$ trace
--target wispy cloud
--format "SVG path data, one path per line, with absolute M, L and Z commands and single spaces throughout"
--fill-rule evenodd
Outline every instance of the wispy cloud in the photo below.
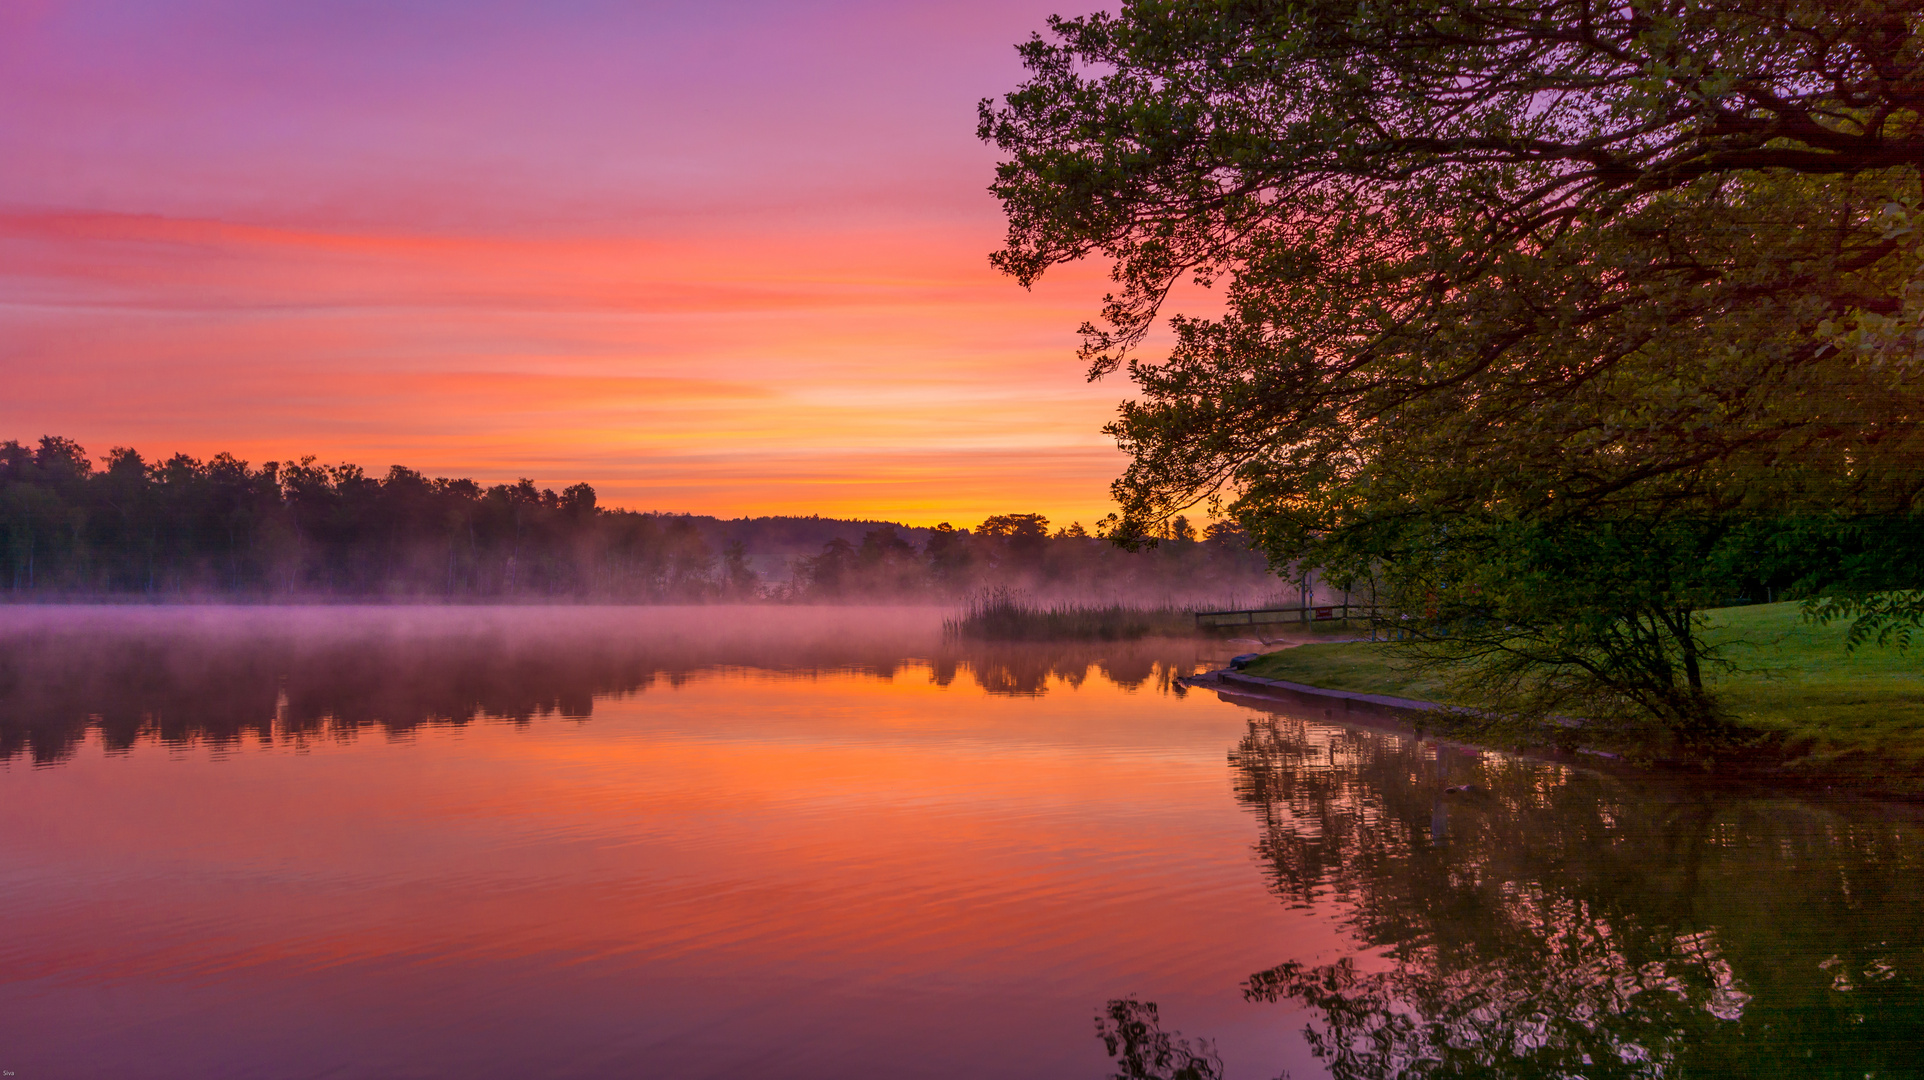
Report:
M 1098 433 L 1126 386 L 1082 383 L 1073 330 L 1096 306 L 1106 283 L 1087 270 L 1057 275 L 1026 293 L 986 267 L 1002 225 L 985 191 L 991 158 L 972 138 L 972 103 L 1017 77 L 1011 46 L 1054 8 L 1037 2 L 929 12 L 884 5 L 461 7 L 458 20 L 409 4 L 377 16 L 328 4 L 248 5 L 216 0 L 74 0 L 11 18 L 0 95 L 15 103 L 0 123 L 0 372 L 0 438 L 65 433 L 97 448 L 129 442 L 151 453 L 229 449 L 260 459 L 298 453 L 501 479 L 537 473 L 549 484 L 589 479 L 616 501 L 724 513 L 811 511 L 957 520 L 1018 507 L 1087 519 L 1100 515 L 1121 456 Z

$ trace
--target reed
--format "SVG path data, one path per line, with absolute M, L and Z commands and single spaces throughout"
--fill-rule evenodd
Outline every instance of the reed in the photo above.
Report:
M 944 620 L 945 635 L 951 638 L 1000 641 L 1131 640 L 1154 636 L 1193 636 L 1196 632 L 1194 617 L 1188 610 L 1165 607 L 1147 607 L 1118 603 L 1103 605 L 1057 602 L 1045 606 L 1003 589 L 972 596 L 963 612 Z

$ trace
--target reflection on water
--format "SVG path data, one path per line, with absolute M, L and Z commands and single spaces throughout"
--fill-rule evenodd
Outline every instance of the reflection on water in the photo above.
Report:
M 991 694 L 1034 696 L 1095 677 L 1119 687 L 1184 694 L 1174 680 L 1224 652 L 1208 642 L 1167 641 L 1016 646 L 944 641 L 938 634 L 940 610 L 921 608 L 787 608 L 756 606 L 676 609 L 400 608 L 12 609 L 0 632 L 0 761 L 22 754 L 43 765 L 62 761 L 95 730 L 109 749 L 125 749 L 144 737 L 175 745 L 346 736 L 369 726 L 397 735 L 425 725 L 460 726 L 478 719 L 590 718 L 597 698 L 621 697 L 723 670 L 748 668 L 796 676 L 853 673 L 889 680 L 910 663 L 927 664 L 940 687 L 960 678 Z
M 1250 999 L 1310 1006 L 1312 1049 L 1335 1077 L 1487 1074 L 1509 1076 L 1914 1076 L 1924 1063 L 1924 922 L 1917 913 L 1924 853 L 1917 828 L 1863 807 L 1826 806 L 1629 780 L 1279 716 L 1255 720 L 1230 756 L 1237 796 L 1262 823 L 1256 850 L 1274 891 L 1286 904 L 1340 906 L 1361 953 L 1321 963 L 1292 958 L 1252 976 L 1245 989 Z
M 1111 1000 L 1097 1019 L 1098 1036 L 1115 1065 L 1118 1080 L 1222 1080 L 1223 1064 L 1210 1040 L 1187 1040 L 1178 1033 L 1163 1030 L 1156 1004 L 1129 998 Z
M 1104 1057 L 1088 1028 L 1088 1009 L 1119 986 L 1148 988 L 1214 1032 L 1253 1012 L 1235 989 L 1253 941 L 1272 933 L 1275 906 L 1249 868 L 1244 814 L 1227 795 L 1222 753 L 1240 722 L 1217 702 L 1155 691 L 1202 657 L 1196 644 L 946 653 L 936 633 L 938 611 L 607 612 L 129 613 L 125 621 L 4 611 L 5 619 L 44 620 L 12 637 L 4 702 L 21 755 L 0 767 L 0 857 L 0 1067 L 26 1078 L 167 1077 L 1057 1077 L 1094 1074 Z M 1278 1051 L 1243 1043 L 1241 1066 L 1274 1073 Z
M 1217 700 L 1176 680 L 1240 647 L 1208 642 L 1025 646 L 948 645 L 931 609 L 269 609 L 0 610 L 0 911 L 0 1067 L 24 1077 L 353 1076 L 1155 1077 L 1178 1080 L 1475 1075 L 1517 1077 L 1915 1075 L 1924 995 L 1924 838 L 1913 818 L 1891 809 L 1622 777 L 1450 747 L 1350 725 L 1323 706 Z

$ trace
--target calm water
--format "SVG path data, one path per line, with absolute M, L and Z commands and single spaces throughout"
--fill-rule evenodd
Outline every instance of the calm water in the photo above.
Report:
M 1154 1077 L 1191 1063 L 1199 1076 L 1898 1076 L 1924 1073 L 1924 834 L 1906 813 L 1838 799 L 1818 802 L 1612 776 L 1447 748 L 1347 724 L 1318 705 L 1254 707 L 1173 683 L 1239 646 L 1184 643 L 990 649 L 943 646 L 932 612 L 913 610 L 0 610 L 0 1069 L 38 1077 L 1105 1077 L 1123 1067 L 1096 1036 L 1099 1012 L 1152 1023 L 1116 1047 Z

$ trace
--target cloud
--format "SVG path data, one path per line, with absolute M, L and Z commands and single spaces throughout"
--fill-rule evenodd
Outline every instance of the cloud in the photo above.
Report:
M 257 460 L 305 454 L 499 480 L 540 471 L 547 483 L 586 480 L 625 499 L 724 513 L 811 511 L 965 518 L 1020 506 L 1063 516 L 1098 517 L 1120 458 L 1099 431 L 1127 386 L 1083 383 L 1073 335 L 1109 285 L 1094 268 L 1072 268 L 1025 292 L 987 267 L 1004 225 L 984 189 L 994 155 L 973 139 L 973 102 L 1015 83 L 1013 44 L 1054 7 L 1024 0 L 937 11 L 886 5 L 462 5 L 458 19 L 419 4 L 368 16 L 333 4 L 248 5 L 223 0 L 79 1 L 43 6 L 0 51 L 0 161 L 0 378 L 0 438 L 62 433 L 97 448 L 130 443 L 149 453 L 234 451 Z

